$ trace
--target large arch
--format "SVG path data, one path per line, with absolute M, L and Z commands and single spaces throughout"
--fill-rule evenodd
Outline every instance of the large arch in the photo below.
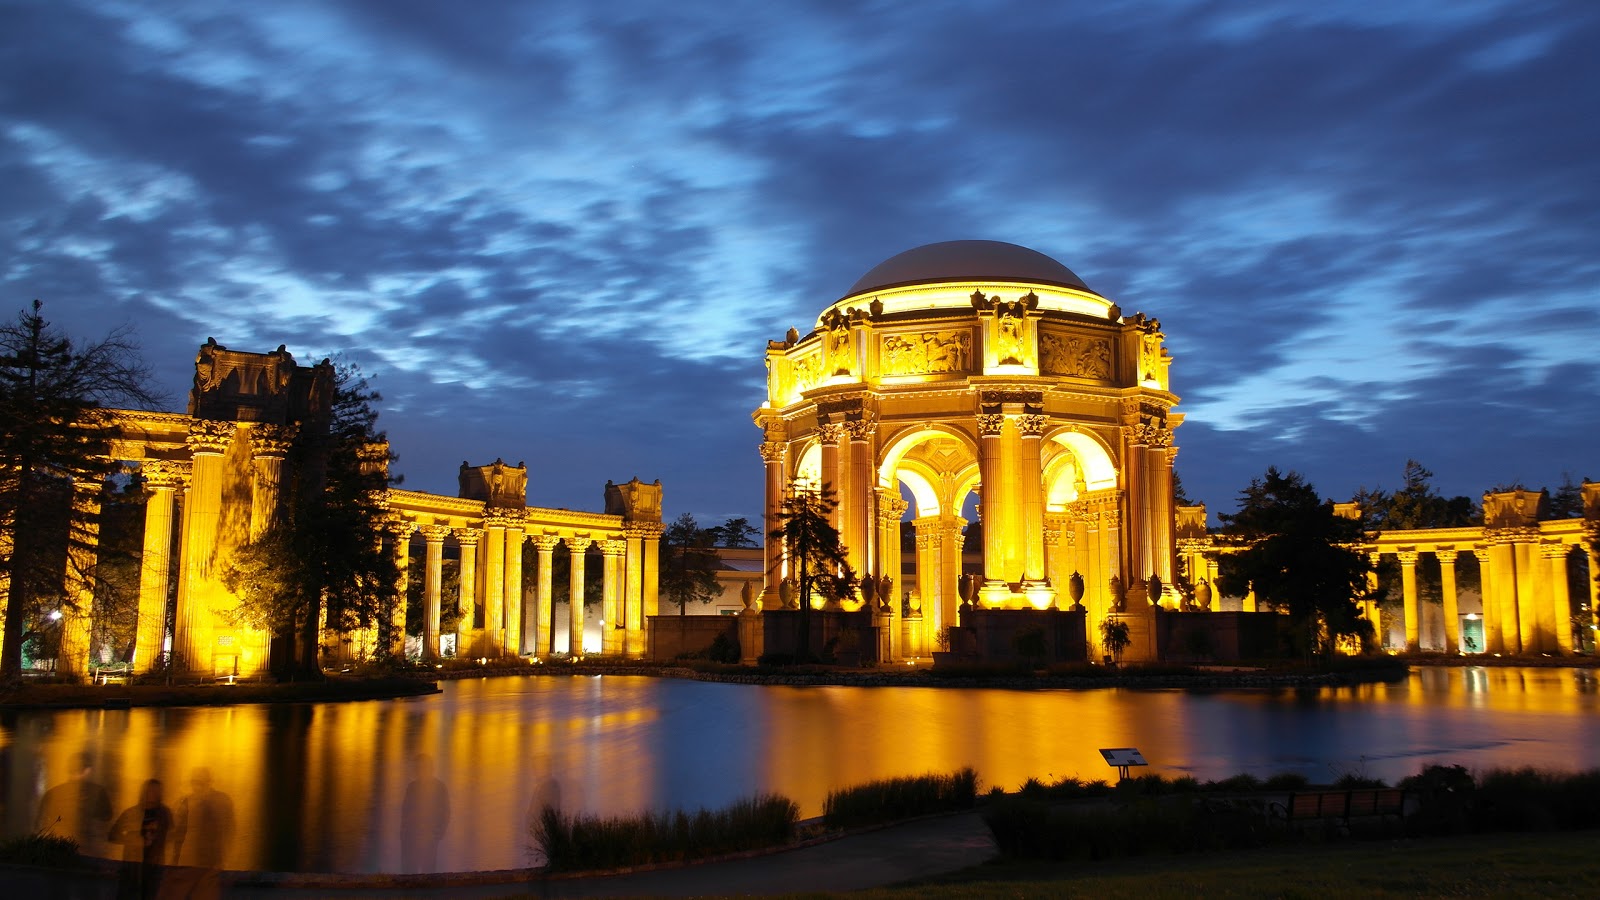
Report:
M 921 444 L 944 438 L 952 439 L 962 445 L 971 459 L 976 460 L 978 456 L 978 446 L 970 434 L 960 428 L 940 423 L 924 423 L 901 430 L 892 437 L 881 454 L 878 469 L 879 486 L 892 487 L 895 482 L 895 472 L 905 456 Z

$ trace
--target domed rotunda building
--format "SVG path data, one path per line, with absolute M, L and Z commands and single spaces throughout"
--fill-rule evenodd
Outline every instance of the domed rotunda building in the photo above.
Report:
M 1081 628 L 1097 640 L 1107 617 L 1128 618 L 1137 656 L 1155 652 L 1147 630 L 1150 576 L 1174 583 L 1173 431 L 1180 423 L 1160 323 L 1140 313 L 1128 316 L 1059 261 L 1025 247 L 996 241 L 968 240 L 929 244 L 903 252 L 874 267 L 820 314 L 812 328 L 768 345 L 768 398 L 752 416 L 762 430 L 767 528 L 776 527 L 785 497 L 796 489 L 828 488 L 837 497 L 836 523 L 856 573 L 896 583 L 883 599 L 910 597 L 903 622 L 899 602 L 872 603 L 881 630 L 880 657 L 927 656 L 967 610 L 1060 610 L 1081 612 Z M 774 611 L 795 600 L 781 587 L 790 572 L 781 541 L 768 539 L 761 608 Z M 962 580 L 963 508 L 976 491 L 983 533 L 981 570 Z M 900 525 L 909 510 L 917 534 L 914 566 L 902 559 Z

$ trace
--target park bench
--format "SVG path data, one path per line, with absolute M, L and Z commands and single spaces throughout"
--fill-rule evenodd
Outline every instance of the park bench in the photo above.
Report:
M 1376 818 L 1383 822 L 1392 815 L 1397 822 L 1403 821 L 1405 810 L 1405 790 L 1392 788 L 1358 788 L 1354 789 L 1292 792 L 1284 803 L 1274 802 L 1271 807 L 1272 814 L 1290 827 L 1309 821 L 1336 821 L 1347 829 L 1353 819 Z

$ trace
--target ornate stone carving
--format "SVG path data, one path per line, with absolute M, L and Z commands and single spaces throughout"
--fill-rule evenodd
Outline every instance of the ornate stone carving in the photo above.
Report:
M 574 535 L 564 538 L 570 551 L 574 556 L 578 556 L 584 553 L 594 541 L 589 535 Z
M 819 441 L 824 444 L 838 444 L 845 434 L 844 424 L 839 423 L 825 423 L 817 425 L 817 433 Z
M 189 448 L 194 454 L 224 454 L 232 441 L 237 429 L 235 422 L 200 419 L 192 422 L 186 441 Z
M 964 331 L 940 331 L 915 334 L 887 335 L 882 338 L 880 360 L 880 373 L 888 376 L 905 375 L 960 373 L 969 372 L 971 367 L 971 335 Z
M 1016 423 L 1021 435 L 1025 437 L 1042 437 L 1048 425 L 1047 417 L 1040 414 L 1025 414 L 1016 417 Z
M 418 526 L 417 530 L 427 543 L 441 543 L 452 534 L 453 530 L 449 525 L 430 524 Z
M 1491 530 L 1516 529 L 1535 527 L 1544 498 L 1541 492 L 1518 490 L 1483 495 L 1483 506 L 1485 528 Z
M 188 461 L 147 459 L 140 462 L 140 472 L 148 489 L 175 489 L 183 485 L 190 475 L 191 465 Z
M 849 318 L 835 310 L 824 318 L 825 371 L 831 376 L 850 376 L 854 373 L 855 361 L 854 343 Z
M 248 432 L 254 455 L 258 458 L 282 458 L 287 454 L 298 431 L 298 425 L 255 424 Z
M 870 441 L 876 430 L 876 423 L 875 418 L 871 416 L 857 420 L 848 421 L 841 423 L 853 442 L 863 442 Z
M 536 551 L 547 552 L 553 551 L 561 542 L 561 538 L 559 535 L 547 534 L 529 535 L 529 541 Z
M 475 547 L 482 535 L 481 531 L 475 528 L 467 527 L 454 528 L 454 534 L 458 542 L 463 549 Z
M 408 520 L 397 518 L 390 518 L 383 523 L 382 529 L 397 539 L 402 540 L 408 538 L 412 532 L 417 527 L 415 523 Z
M 485 509 L 483 513 L 483 524 L 485 528 L 504 528 L 521 525 L 523 521 L 522 510 L 513 510 L 506 508 L 497 508 L 491 507 Z
M 1042 374 L 1088 378 L 1104 380 L 1111 378 L 1111 347 L 1109 341 L 1047 332 L 1040 336 L 1040 368 Z
M 1434 553 L 1435 557 L 1441 565 L 1451 565 L 1455 563 L 1458 557 L 1458 551 L 1450 548 L 1435 548 Z
M 1027 406 L 1041 406 L 1043 402 L 1043 391 L 1009 390 L 986 390 L 979 393 L 980 404 L 984 406 L 996 406 L 1009 403 L 1020 404 Z
M 659 479 L 647 484 L 636 477 L 620 486 L 608 480 L 605 490 L 605 510 L 607 515 L 619 515 L 629 522 L 661 522 L 662 488 Z
M 600 545 L 603 555 L 607 557 L 621 557 L 625 555 L 627 543 L 625 539 L 608 538 L 598 542 Z
M 1173 439 L 1172 431 L 1161 424 L 1154 422 L 1134 426 L 1132 431 L 1133 443 L 1153 448 L 1165 448 L 1171 446 Z
M 996 350 L 996 361 L 1000 364 L 1024 364 L 1027 360 L 1025 341 L 1026 330 L 1025 323 L 1027 308 L 1025 301 L 1015 301 L 1010 303 L 1002 302 L 995 304 Z
M 991 414 L 980 414 L 975 417 L 980 436 L 999 436 L 1002 432 L 1005 416 L 997 413 Z
M 1413 549 L 1407 550 L 1399 550 L 1395 554 L 1400 564 L 1405 567 L 1410 567 L 1415 566 L 1420 556 L 1419 552 Z
M 646 540 L 659 538 L 665 532 L 665 525 L 659 522 L 651 522 L 633 521 L 624 523 L 624 532 L 627 537 Z
M 823 364 L 822 354 L 818 352 L 813 352 L 793 361 L 792 366 L 794 393 L 803 393 L 814 388 L 820 383 L 822 374 Z
M 763 462 L 767 464 L 782 463 L 786 449 L 786 444 L 775 441 L 764 441 L 759 446 L 759 451 Z
M 878 503 L 878 519 L 884 523 L 896 523 L 901 519 L 908 508 L 908 502 L 898 496 L 880 493 Z

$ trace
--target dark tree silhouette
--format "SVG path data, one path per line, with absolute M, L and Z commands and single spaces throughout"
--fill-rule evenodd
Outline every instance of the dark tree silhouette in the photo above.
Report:
M 723 588 L 715 578 L 721 563 L 716 547 L 721 535 L 718 528 L 700 528 L 692 514 L 684 513 L 665 529 L 661 539 L 662 561 L 659 571 L 659 595 L 676 604 L 680 615 L 685 615 L 688 603 L 708 603 L 722 592 Z
M 43 612 L 45 603 L 58 604 L 67 617 L 87 617 L 83 596 L 65 596 L 62 586 L 63 569 L 54 565 L 52 553 L 28 554 L 28 540 L 16 528 L 33 509 L 54 499 L 74 484 L 98 486 L 116 467 L 107 454 L 113 429 L 112 406 L 154 407 L 159 401 L 147 388 L 148 373 L 129 329 L 116 329 L 96 343 L 76 343 L 41 317 L 42 304 L 36 301 L 13 321 L 0 327 L 0 576 L 9 582 L 0 657 L 0 679 L 20 676 L 22 643 L 32 621 Z M 87 557 L 97 542 L 90 511 L 68 501 L 66 565 Z M 87 580 L 91 573 L 79 572 L 77 577 Z
M 1364 538 L 1360 522 L 1335 515 L 1332 502 L 1324 502 L 1298 472 L 1281 473 L 1274 466 L 1242 492 L 1238 512 L 1220 515 L 1224 533 L 1246 545 L 1240 552 L 1222 556 L 1218 586 L 1228 593 L 1242 595 L 1254 589 L 1259 602 L 1287 611 L 1297 634 L 1303 635 L 1305 652 L 1332 653 L 1340 636 L 1367 637 L 1371 632 L 1370 622 L 1360 616 L 1355 601 L 1366 598 L 1366 579 L 1370 566 L 1365 555 L 1351 548 Z
M 855 573 L 848 563 L 846 551 L 838 531 L 828 520 L 838 501 L 825 485 L 820 491 L 794 491 L 784 501 L 777 517 L 778 527 L 771 532 L 770 539 L 782 541 L 799 594 L 799 633 L 797 641 L 796 660 L 803 663 L 811 658 L 810 643 L 811 596 L 815 591 L 829 598 L 842 599 L 852 592 L 857 581 Z

